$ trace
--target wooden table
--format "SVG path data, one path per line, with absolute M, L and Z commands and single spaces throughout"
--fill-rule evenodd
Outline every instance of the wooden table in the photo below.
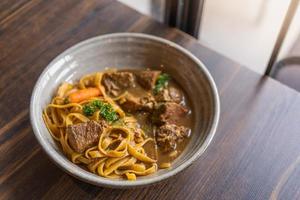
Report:
M 259 75 L 205 47 L 191 37 L 176 29 L 167 27 L 115 1 L 105 0 L 91 0 L 87 1 L 75 0 L 54 0 L 50 1 L 34 0 L 1 0 L 0 5 L 0 142 L 0 193 L 1 199 L 165 199 L 277 199 L 300 199 L 300 94 L 270 78 Z M 150 187 L 131 190 L 122 190 L 99 188 L 80 181 L 66 174 L 52 163 L 35 140 L 29 120 L 29 103 L 32 89 L 39 75 L 47 64 L 62 51 L 82 40 L 101 34 L 124 31 L 149 33 L 171 40 L 185 47 L 204 62 L 216 81 L 220 93 L 221 103 L 221 114 L 219 126 L 213 141 L 205 153 L 196 163 L 173 178 Z

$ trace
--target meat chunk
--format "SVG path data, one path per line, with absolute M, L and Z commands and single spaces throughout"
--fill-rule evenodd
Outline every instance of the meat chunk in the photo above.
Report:
M 177 103 L 179 103 L 183 100 L 183 96 L 182 92 L 178 89 L 174 87 L 170 87 L 168 88 L 169 94 L 171 101 L 173 101 Z
M 130 72 L 124 72 L 120 71 L 122 72 L 109 72 L 104 74 L 102 78 L 102 83 L 104 86 L 106 90 L 106 91 L 109 95 L 116 96 L 120 95 L 124 90 L 134 86 L 134 77 L 132 73 Z
M 122 108 L 123 109 L 127 112 L 131 112 L 129 113 L 135 112 L 139 110 L 141 110 L 142 106 L 142 104 L 140 102 L 140 98 L 136 97 L 129 93 L 125 97 L 121 98 L 118 102 Z
M 132 113 L 138 111 L 144 110 L 147 111 L 151 111 L 154 107 L 155 101 L 153 97 L 150 94 L 146 96 L 142 97 L 138 97 L 129 93 L 123 98 L 122 98 L 118 101 L 121 107 L 127 112 Z
M 97 143 L 99 139 L 100 135 L 107 126 L 106 122 L 102 121 L 98 123 L 92 120 L 85 123 L 82 123 L 68 126 L 66 130 L 67 136 L 68 134 L 69 143 L 73 150 L 79 153 L 83 152 Z
M 174 87 L 167 87 L 169 88 L 164 88 L 164 89 L 158 92 L 159 93 L 155 95 L 155 100 L 158 102 L 171 102 L 180 103 L 183 99 L 183 95 L 181 91 Z
M 188 112 L 188 110 L 183 106 L 179 104 L 172 102 L 167 102 L 159 105 L 158 105 L 153 114 L 152 117 L 153 122 L 157 124 L 162 124 L 166 123 L 173 124 L 177 124 Z
M 140 101 L 143 106 L 143 110 L 150 111 L 152 111 L 154 108 L 156 104 L 156 102 L 153 96 L 149 94 L 150 95 L 145 96 L 140 99 Z
M 159 127 L 157 131 L 156 132 L 156 139 L 157 143 L 162 150 L 165 151 L 175 150 L 178 142 L 179 144 L 183 139 L 184 137 L 188 137 L 189 133 L 189 129 L 183 126 L 178 126 L 174 124 L 166 124 L 164 125 Z
M 156 81 L 161 72 L 162 71 L 156 71 L 146 70 L 144 71 L 140 71 L 135 73 L 137 81 L 144 89 L 149 90 L 153 89 Z

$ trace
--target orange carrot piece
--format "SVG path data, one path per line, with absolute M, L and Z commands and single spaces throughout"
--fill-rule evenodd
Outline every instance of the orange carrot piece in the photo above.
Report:
M 69 102 L 74 103 L 78 103 L 87 99 L 93 97 L 99 96 L 101 93 L 101 91 L 97 88 L 92 88 L 93 87 L 89 88 L 83 89 L 77 91 L 70 94 L 69 94 L 68 98 Z

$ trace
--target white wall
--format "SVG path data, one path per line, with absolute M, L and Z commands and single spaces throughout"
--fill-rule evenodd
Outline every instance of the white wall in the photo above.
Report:
M 206 0 L 202 22 L 199 37 L 202 43 L 220 53 L 246 66 L 259 73 L 263 73 L 270 57 L 272 51 L 282 23 L 288 7 L 290 0 Z M 289 32 L 286 40 L 280 53 L 280 58 L 285 57 L 300 33 L 300 9 L 298 9 L 297 14 Z M 151 0 L 118 0 L 146 15 L 151 15 Z

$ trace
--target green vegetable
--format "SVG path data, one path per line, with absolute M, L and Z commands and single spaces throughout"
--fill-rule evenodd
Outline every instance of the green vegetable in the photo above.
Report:
M 96 110 L 96 108 L 91 105 L 84 105 L 83 107 L 83 111 L 84 115 L 88 116 L 92 116 Z
M 64 104 L 66 104 L 70 103 L 68 99 L 69 98 L 65 98 L 64 100 Z
M 111 105 L 106 103 L 107 104 L 103 104 L 100 109 L 100 115 L 105 119 L 108 121 L 112 122 L 117 120 L 118 119 L 118 115 L 117 114 L 113 109 Z
M 96 101 L 90 102 L 90 103 L 83 106 L 83 111 L 84 115 L 88 116 L 92 116 L 95 112 L 99 110 L 100 112 L 101 117 L 110 122 L 114 122 L 115 121 L 119 118 L 117 114 L 114 110 L 112 106 L 108 103 L 103 102 L 99 100 L 94 100 Z
M 153 94 L 159 94 L 157 93 L 163 89 L 163 88 L 167 86 L 169 79 L 170 81 L 170 76 L 168 74 L 164 73 L 162 74 L 160 74 L 157 79 L 156 82 L 153 92 L 155 93 Z

